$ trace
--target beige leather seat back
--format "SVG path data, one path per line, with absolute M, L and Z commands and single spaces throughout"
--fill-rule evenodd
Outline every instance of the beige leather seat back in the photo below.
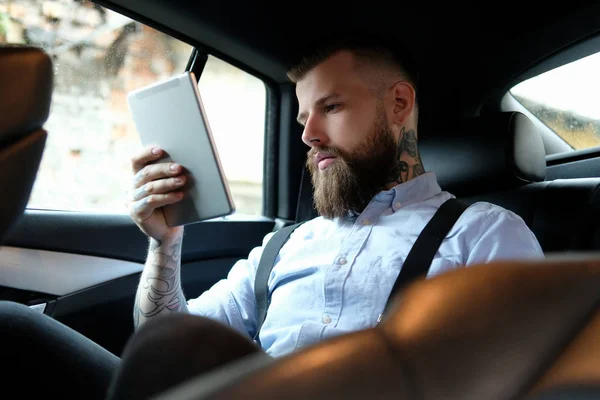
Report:
M 394 312 L 377 327 L 335 338 L 277 360 L 268 360 L 255 356 L 184 384 L 160 397 L 166 399 L 326 399 L 445 399 L 480 400 L 513 399 L 542 394 L 549 390 L 576 385 L 600 386 L 600 256 L 589 259 L 521 263 L 509 262 L 469 267 L 415 283 L 396 301 Z

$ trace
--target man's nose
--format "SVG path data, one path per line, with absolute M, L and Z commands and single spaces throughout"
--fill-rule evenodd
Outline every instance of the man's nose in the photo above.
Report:
M 316 146 L 326 146 L 329 141 L 324 125 L 320 119 L 316 117 L 311 116 L 307 119 L 302 136 L 302 139 L 305 144 L 311 147 Z

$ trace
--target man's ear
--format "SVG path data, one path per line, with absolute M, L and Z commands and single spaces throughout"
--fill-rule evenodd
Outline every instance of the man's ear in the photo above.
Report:
M 415 108 L 415 91 L 413 87 L 409 82 L 403 81 L 397 81 L 390 89 L 388 93 L 389 105 L 389 116 L 392 129 L 395 132 L 400 131 L 401 127 L 406 127 Z

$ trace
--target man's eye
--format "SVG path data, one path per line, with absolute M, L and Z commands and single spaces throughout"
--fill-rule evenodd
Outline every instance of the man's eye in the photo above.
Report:
M 325 112 L 328 113 L 332 112 L 333 111 L 339 107 L 339 104 L 330 104 L 325 106 Z

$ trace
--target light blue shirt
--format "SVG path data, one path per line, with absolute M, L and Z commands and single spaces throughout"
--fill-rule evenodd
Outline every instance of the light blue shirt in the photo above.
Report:
M 340 219 L 330 220 L 319 217 L 305 223 L 294 231 L 280 253 L 269 279 L 269 289 L 272 296 L 267 316 L 260 333 L 260 342 L 267 354 L 276 357 L 338 335 L 375 326 L 383 309 L 403 263 L 419 234 L 440 206 L 453 195 L 440 189 L 434 173 L 429 172 L 376 195 L 360 215 Z M 462 215 L 441 244 L 429 271 L 429 277 L 464 266 L 498 260 L 543 258 L 543 251 L 534 235 L 519 216 L 510 211 L 486 202 L 479 202 L 470 206 Z M 250 253 L 248 259 L 239 260 L 232 268 L 227 276 L 197 298 L 188 301 L 189 312 L 218 320 L 251 337 L 256 333 L 256 316 L 254 290 L 255 275 L 263 247 L 256 247 Z M 266 244 L 274 233 L 268 233 L 261 244 Z

